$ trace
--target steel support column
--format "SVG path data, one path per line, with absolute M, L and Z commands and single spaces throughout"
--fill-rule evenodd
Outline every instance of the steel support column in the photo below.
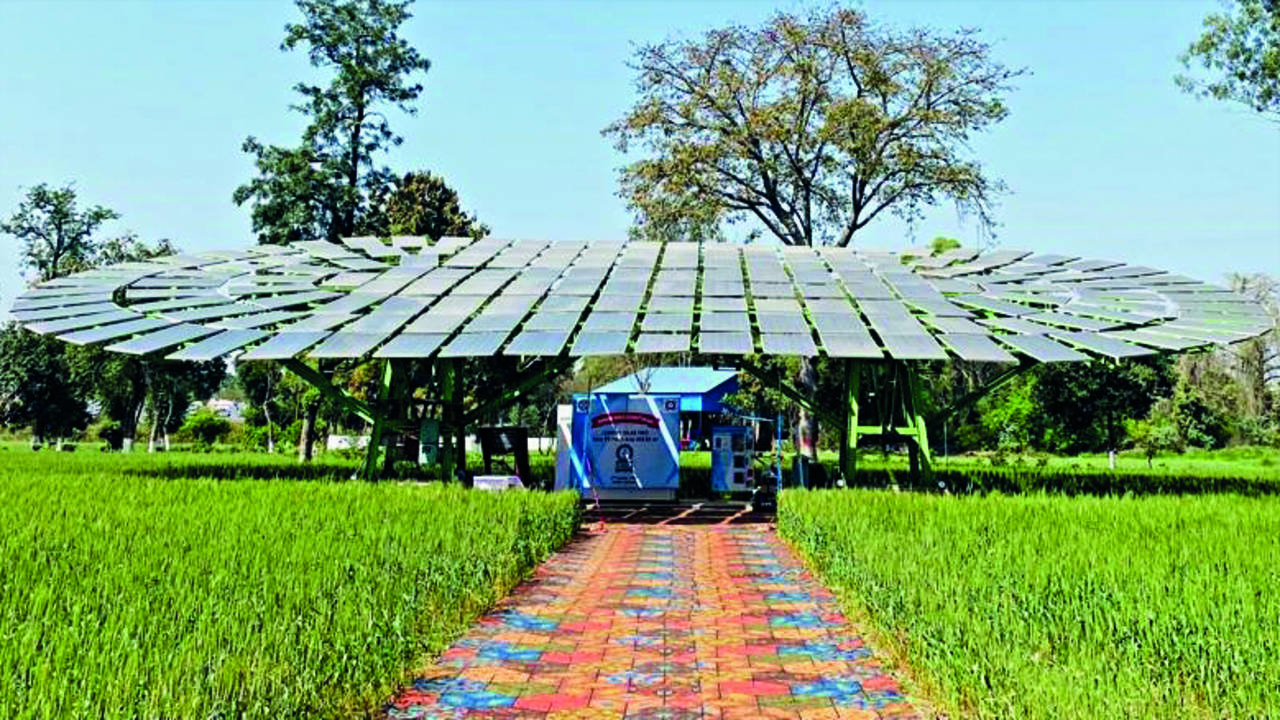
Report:
M 859 399 L 861 372 L 862 367 L 858 361 L 850 359 L 845 361 L 846 376 L 845 388 L 846 392 L 846 420 L 842 433 L 840 466 L 847 487 L 852 486 L 856 474 L 857 464 L 857 449 L 859 434 L 858 418 L 859 412 Z
M 454 407 L 454 396 L 456 391 L 454 373 L 454 360 L 446 358 L 437 359 L 437 366 L 440 378 L 441 406 L 441 420 L 439 430 L 439 442 L 438 463 L 441 480 L 445 482 L 451 480 L 454 466 L 453 435 L 453 422 L 452 414 Z
M 918 468 L 913 469 L 913 473 L 923 480 L 928 481 L 932 479 L 932 459 L 927 434 L 926 420 L 924 414 L 923 387 L 915 366 L 904 364 L 904 371 L 909 389 L 909 396 L 911 400 L 911 412 L 908 419 L 915 430 L 915 441 L 918 453 Z
M 392 361 L 386 360 L 383 365 L 377 396 L 374 400 L 374 417 L 368 446 L 366 450 L 365 461 L 363 472 L 364 479 L 368 481 L 376 480 L 379 456 L 382 451 L 382 439 L 388 420 L 387 416 L 392 406 L 391 397 L 394 385 L 395 366 Z

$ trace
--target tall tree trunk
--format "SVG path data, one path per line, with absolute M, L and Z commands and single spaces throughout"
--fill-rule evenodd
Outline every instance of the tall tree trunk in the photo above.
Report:
M 299 451 L 299 462 L 304 463 L 310 462 L 313 456 L 314 440 L 319 402 L 310 402 L 306 407 L 301 428 L 298 447 Z
M 275 449 L 274 445 L 273 424 L 268 403 L 264 403 L 263 406 L 264 417 L 266 418 L 266 423 L 268 451 L 270 453 L 274 453 Z
M 159 433 L 160 425 L 157 418 L 153 413 L 152 424 L 149 435 L 148 446 L 147 453 L 154 453 L 156 449 L 156 445 Z
M 817 416 L 800 406 L 798 416 L 798 443 L 797 452 L 817 461 L 817 448 L 819 429 Z M 812 402 L 816 402 L 816 373 L 812 358 L 802 357 L 797 378 L 798 389 Z

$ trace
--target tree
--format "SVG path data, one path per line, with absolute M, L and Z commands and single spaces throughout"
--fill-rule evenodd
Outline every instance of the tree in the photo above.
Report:
M 160 360 L 147 360 L 144 365 L 147 388 L 146 405 L 151 426 L 148 451 L 154 452 L 161 437 L 167 450 L 169 445 L 169 434 L 181 428 L 192 402 L 205 402 L 216 393 L 226 377 L 226 364 L 219 360 L 192 363 Z
M 1085 363 L 1063 363 L 1046 365 L 1039 369 L 1033 395 L 1039 422 L 1045 427 L 1041 445 L 1050 450 L 1073 453 L 1118 450 L 1126 419 L 1145 417 L 1158 398 L 1169 396 L 1173 388 L 1172 358 L 1158 356 L 1154 358 L 1114 362 L 1101 360 Z
M 626 114 L 603 131 L 623 153 L 640 146 L 647 156 L 622 168 L 620 193 L 636 213 L 641 236 L 685 229 L 698 238 L 711 237 L 714 226 L 749 221 L 786 245 L 850 245 L 856 233 L 887 210 L 911 222 L 945 198 L 990 230 L 993 204 L 1004 184 L 989 178 L 967 151 L 970 136 L 1000 121 L 1008 113 L 1001 98 L 1019 72 L 991 60 L 990 49 L 969 30 L 942 36 L 921 29 L 900 33 L 873 26 L 860 11 L 835 8 L 800 15 L 780 13 L 760 28 L 730 27 L 709 31 L 699 39 L 640 46 L 632 59 L 640 98 Z M 801 411 L 801 451 L 816 455 L 817 422 Z M 817 382 L 811 360 L 799 363 L 797 381 L 812 398 Z
M 1204 19 L 1204 31 L 1178 59 L 1189 74 L 1179 75 L 1175 80 L 1182 89 L 1198 96 L 1243 103 L 1255 111 L 1280 121 L 1280 3 L 1275 0 L 1236 0 L 1227 3 L 1225 12 L 1211 14 Z M 1199 70 L 1209 77 L 1191 75 L 1192 70 Z
M 676 217 L 733 222 L 750 218 L 787 245 L 849 244 L 858 231 L 887 210 L 910 220 L 945 198 L 991 227 L 991 205 L 1004 186 L 986 176 L 980 164 L 966 153 L 969 138 L 1006 117 L 1003 95 L 1018 72 L 991 60 L 990 49 L 970 30 L 942 36 L 921 29 L 898 33 L 873 26 L 860 11 L 836 8 L 799 15 L 780 13 L 761 28 L 731 27 L 709 31 L 701 39 L 644 45 L 633 56 L 640 99 L 623 117 L 603 130 L 624 153 L 640 145 L 650 156 L 622 168 L 621 192 L 644 223 L 647 217 L 668 224 Z
M 428 171 L 406 173 L 378 189 L 372 197 L 370 215 L 365 231 L 378 236 L 405 235 L 428 237 L 434 241 L 446 236 L 479 238 L 489 234 L 489 228 L 478 220 L 476 215 L 463 211 L 458 193 L 439 176 Z
M 10 321 L 0 332 L 0 422 L 7 426 L 31 426 L 33 443 L 43 443 L 46 439 L 67 437 L 75 430 L 84 428 L 88 420 L 86 403 L 80 387 L 72 381 L 62 343 L 54 338 L 35 334 Z
M 77 207 L 76 191 L 70 184 L 55 189 L 45 183 L 40 183 L 29 189 L 17 210 L 8 220 L 0 223 L 0 232 L 16 238 L 24 244 L 20 265 L 35 270 L 37 281 L 42 282 L 85 269 L 92 265 L 98 247 L 92 236 L 102 223 L 120 217 L 115 211 L 101 206 L 95 206 L 82 210 Z
M 236 189 L 232 198 L 237 205 L 251 202 L 253 227 L 262 243 L 284 243 L 302 239 L 336 239 L 358 233 L 368 208 L 368 196 L 391 181 L 391 170 L 375 165 L 375 156 L 401 143 L 402 138 L 393 132 L 384 110 L 391 107 L 413 115 L 422 85 L 411 81 L 416 74 L 426 72 L 430 63 L 396 32 L 409 15 L 410 0 L 296 0 L 304 20 L 286 26 L 282 50 L 306 49 L 312 67 L 333 72 L 328 86 L 300 83 L 294 87 L 303 100 L 291 108 L 310 118 L 299 145 L 290 147 L 265 145 L 251 136 L 244 141 L 243 150 L 254 156 L 258 176 Z

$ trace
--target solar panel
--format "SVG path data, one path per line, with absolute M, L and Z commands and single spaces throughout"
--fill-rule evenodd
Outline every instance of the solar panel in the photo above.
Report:
M 746 331 L 720 331 L 708 332 L 704 331 L 700 333 L 698 340 L 699 352 L 713 354 L 747 355 L 754 353 L 754 348 L 751 333 Z
M 615 355 L 624 353 L 629 341 L 630 333 L 625 331 L 610 331 L 606 330 L 598 331 L 588 330 L 584 325 L 584 329 L 578 336 L 571 350 L 571 355 L 580 356 Z
M 263 298 L 255 298 L 252 303 L 264 309 L 277 309 L 306 304 L 318 303 L 323 301 L 336 299 L 342 297 L 336 293 L 323 291 L 314 291 Z
M 206 361 L 216 359 L 245 346 L 269 336 L 268 332 L 251 329 L 237 329 L 224 331 L 199 341 L 167 356 L 167 360 Z
M 1129 330 L 1106 331 L 1100 335 L 1115 338 L 1164 350 L 1179 351 L 1202 347 L 1207 343 L 1203 341 L 1162 333 L 1157 330 L 1135 329 Z
M 991 335 L 990 331 L 968 319 L 956 317 L 926 317 L 925 322 L 943 333 L 956 334 Z
M 46 309 L 26 311 L 13 311 L 13 315 L 19 322 L 26 323 L 64 318 L 80 315 L 115 311 L 120 307 L 111 302 L 102 302 L 88 305 L 76 306 L 65 306 Z
M 983 326 L 1012 333 L 1033 335 L 1042 333 L 1047 329 L 1040 325 L 1023 320 L 1014 318 L 987 318 L 975 321 Z
M 881 348 L 865 330 L 860 333 L 834 333 L 820 332 L 820 337 L 823 348 L 827 355 L 832 357 L 882 359 L 884 354 Z
M 1025 316 L 1025 319 L 1051 326 L 1082 330 L 1102 330 L 1115 326 L 1111 323 L 1061 312 L 1042 312 Z
M 702 311 L 728 311 L 747 312 L 747 304 L 745 298 L 741 297 L 705 297 L 701 299 L 701 307 Z
M 242 361 L 263 360 L 281 360 L 291 358 L 320 341 L 329 335 L 329 331 L 291 331 L 279 333 L 262 344 L 247 351 L 238 358 Z
M 441 313 L 433 310 L 429 310 L 411 322 L 403 331 L 411 333 L 436 334 L 450 334 L 463 325 L 467 321 L 467 316 L 454 313 Z
M 642 329 L 647 332 L 688 332 L 692 326 L 692 314 L 659 313 L 657 314 L 646 314 L 642 324 Z
M 373 355 L 377 358 L 426 358 L 436 351 L 448 336 L 444 334 L 434 333 L 401 333 L 379 348 Z
M 939 339 L 963 360 L 975 362 L 990 362 L 1005 363 L 1016 362 L 1016 358 L 1000 347 L 988 336 L 973 334 L 960 333 L 940 335 Z
M 151 331 L 171 325 L 169 321 L 157 318 L 142 318 L 142 319 L 95 327 L 59 335 L 59 339 L 71 343 L 81 345 L 103 342 Z
M 287 325 L 284 329 L 288 331 L 308 331 L 331 330 L 351 322 L 360 316 L 349 313 L 319 313 L 307 316 Z
M 572 331 L 577 324 L 580 316 L 580 312 L 538 312 L 525 322 L 525 328 L 531 330 L 552 330 L 566 332 Z
M 950 358 L 939 344 L 928 333 L 880 333 L 880 337 L 885 349 L 892 358 L 900 360 L 945 360 Z
M 329 336 L 319 345 L 308 351 L 308 355 L 313 358 L 340 359 L 362 358 L 388 337 L 389 333 L 377 332 L 356 332 L 345 330 L 341 330 Z
M 197 297 L 186 297 L 164 300 L 131 304 L 128 308 L 140 313 L 158 313 L 170 310 L 180 310 L 190 308 L 222 304 L 226 303 L 229 298 L 219 295 Z
M 793 298 L 755 298 L 753 302 L 755 308 L 758 312 L 779 313 L 783 314 L 800 315 L 802 312 L 802 308 L 799 302 Z
M 48 296 L 42 295 L 33 295 L 25 296 L 29 299 L 20 299 L 16 301 L 11 309 L 13 313 L 55 308 L 67 306 L 87 305 L 111 301 L 113 293 L 93 291 L 85 294 Z
M 638 354 L 685 352 L 690 348 L 690 334 L 643 333 L 637 339 L 633 351 Z
M 107 347 L 108 351 L 137 355 L 142 355 L 170 348 L 211 334 L 216 331 L 194 324 L 176 324 L 159 330 L 134 337 Z
M 501 332 L 488 332 L 468 333 L 464 332 L 456 337 L 440 351 L 442 357 L 490 356 L 495 354 L 507 337 L 509 333 Z
M 699 326 L 703 332 L 711 331 L 716 332 L 735 332 L 750 333 L 751 326 L 749 317 L 744 313 L 722 312 L 705 312 L 700 315 Z
M 430 308 L 431 313 L 439 315 L 451 315 L 470 316 L 484 304 L 486 300 L 485 296 L 469 295 L 455 295 L 451 294 L 437 300 Z
M 1011 316 L 1015 317 L 1035 313 L 1038 309 L 1028 306 L 979 295 L 958 295 L 951 298 L 952 302 L 965 306 L 998 314 Z
M 588 306 L 590 298 L 584 296 L 551 294 L 545 297 L 539 307 L 539 312 L 570 312 L 577 315 Z
M 569 338 L 571 331 L 565 330 L 542 331 L 538 330 L 525 330 L 513 340 L 502 352 L 506 355 L 541 356 L 556 355 L 560 353 Z
M 805 334 L 809 332 L 809 328 L 802 315 L 796 314 L 789 314 L 766 312 L 757 312 L 756 317 L 757 323 L 762 333 L 798 333 Z
M 1063 341 L 1070 345 L 1087 350 L 1115 359 L 1155 354 L 1153 350 L 1128 343 L 1120 339 L 1101 335 L 1093 332 L 1085 331 L 1073 332 L 1049 331 L 1047 334 L 1057 340 Z
M 811 336 L 807 333 L 761 332 L 761 342 L 764 353 L 768 354 L 790 356 L 815 357 L 818 353 L 817 348 Z
M 260 308 L 242 303 L 232 302 L 220 305 L 213 305 L 181 311 L 169 311 L 162 313 L 163 316 L 176 322 L 196 322 L 250 314 L 261 312 Z
M 1087 356 L 1053 341 L 1042 335 L 999 335 L 998 340 L 1008 346 L 1040 362 L 1064 362 L 1089 360 Z
M 744 295 L 745 289 L 741 281 L 704 281 L 702 288 L 702 296 L 740 297 Z
M 474 332 L 487 331 L 511 331 L 518 325 L 523 317 L 523 314 L 507 313 L 493 313 L 486 311 L 477 316 L 467 325 L 468 331 Z
M 634 326 L 636 319 L 636 313 L 612 312 L 593 312 L 588 315 L 582 330 L 595 332 L 600 331 L 622 331 L 629 332 Z
M 643 302 L 643 297 L 639 296 L 615 295 L 602 295 L 593 306 L 594 310 L 601 311 L 638 311 Z
M 57 334 L 69 331 L 132 320 L 142 317 L 138 314 L 127 310 L 115 310 L 105 312 L 34 323 L 26 326 L 28 330 L 42 334 Z
M 684 296 L 680 297 L 672 296 L 664 297 L 651 297 L 646 306 L 646 312 L 682 313 L 689 314 L 693 312 L 694 306 L 694 298 L 691 296 Z

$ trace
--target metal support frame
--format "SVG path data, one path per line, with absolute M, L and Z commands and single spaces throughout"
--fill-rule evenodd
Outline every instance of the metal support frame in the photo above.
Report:
M 846 378 L 845 386 L 846 396 L 846 420 L 842 429 L 840 467 L 847 485 L 852 483 L 857 471 L 857 449 L 859 434 L 858 418 L 859 414 L 859 395 L 862 365 L 855 360 L 845 360 Z
M 327 398 L 335 402 L 354 414 L 371 423 L 375 422 L 375 414 L 372 408 L 334 386 L 326 376 L 320 371 L 295 358 L 279 361 L 283 367 L 306 382 Z
M 832 427 L 840 427 L 843 419 L 815 406 L 805 394 L 775 372 L 755 364 L 747 359 L 736 359 L 736 364 L 739 369 L 755 377 L 768 386 L 779 391 L 794 403 L 817 416 L 821 421 Z
M 471 425 L 488 413 L 506 408 L 518 401 L 524 393 L 534 386 L 572 366 L 575 360 L 567 356 L 555 356 L 538 361 L 520 375 L 499 395 L 481 403 L 465 413 L 463 420 L 464 425 Z
M 913 478 L 928 480 L 932 475 L 932 456 L 928 442 L 922 388 L 915 365 L 899 361 L 875 362 L 845 361 L 845 409 L 839 417 L 819 408 L 798 389 L 777 373 L 744 358 L 737 361 L 738 367 L 815 415 L 830 428 L 839 428 L 841 436 L 840 467 L 847 484 L 852 484 L 857 468 L 857 445 L 861 437 L 879 437 L 886 445 L 891 441 L 902 440 L 907 442 Z M 864 367 L 871 369 L 875 394 L 871 409 L 875 411 L 877 425 L 861 425 L 859 400 Z
M 455 389 L 454 360 L 443 358 L 437 361 L 440 380 L 441 404 L 441 421 L 439 431 L 439 440 L 440 444 L 438 456 L 441 480 L 448 481 L 455 465 L 454 450 L 453 418 Z M 465 458 L 465 445 L 462 450 Z
M 466 428 L 479 421 L 484 415 L 507 407 L 516 402 L 533 387 L 572 366 L 574 359 L 566 355 L 540 359 L 529 366 L 509 384 L 505 384 L 501 394 L 465 410 L 457 376 L 458 360 L 451 358 L 436 358 L 431 367 L 436 380 L 441 411 L 438 464 L 442 480 L 466 476 Z M 369 481 L 376 478 L 383 437 L 389 432 L 407 425 L 396 417 L 411 389 L 402 385 L 405 376 L 403 363 L 393 360 L 384 361 L 375 398 L 367 402 L 359 400 L 334 385 L 324 373 L 295 358 L 280 361 L 282 366 L 319 391 L 323 396 L 371 425 L 370 440 L 362 469 L 362 476 Z M 384 465 L 389 464 L 390 453 L 385 456 Z
M 378 395 L 375 401 L 378 412 L 375 413 L 368 446 L 366 450 L 363 476 L 366 481 L 376 480 L 379 456 L 382 451 L 382 437 L 387 428 L 389 419 L 387 411 L 391 410 L 396 365 L 392 361 L 388 360 L 384 362 L 378 389 Z
M 984 385 L 969 392 L 935 414 L 933 418 L 944 423 L 958 412 L 972 405 L 1017 377 L 1040 365 L 1035 361 L 1024 359 L 1020 364 L 1000 374 Z

